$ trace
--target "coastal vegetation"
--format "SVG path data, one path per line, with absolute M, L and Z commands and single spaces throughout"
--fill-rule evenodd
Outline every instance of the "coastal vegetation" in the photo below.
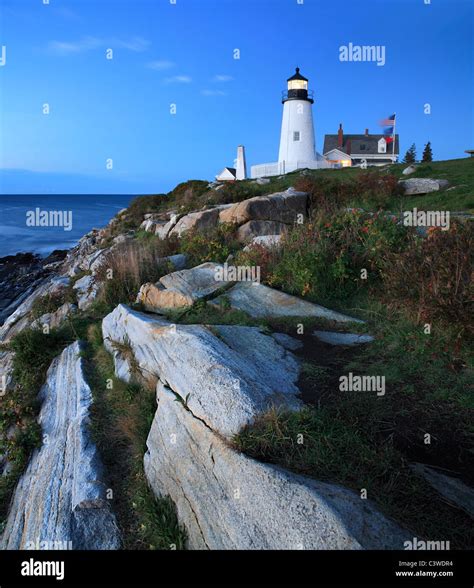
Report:
M 452 187 L 421 196 L 403 196 L 398 183 L 405 166 L 395 165 L 379 170 L 302 170 L 258 184 L 249 180 L 225 185 L 216 190 L 198 179 L 180 184 L 171 193 L 137 197 L 105 232 L 102 239 L 106 262 L 95 270 L 92 277 L 99 287 L 96 299 L 87 309 L 68 316 L 62 326 L 45 334 L 39 329 L 26 328 L 1 348 L 14 352 L 14 391 L 2 400 L 1 431 L 14 430 L 0 453 L 7 451 L 14 469 L 0 480 L 0 525 L 7 512 L 11 494 L 32 450 L 41 443 L 41 432 L 36 420 L 39 408 L 37 396 L 53 358 L 73 340 L 86 341 L 83 353 L 94 401 L 91 418 L 93 437 L 101 452 L 110 486 L 114 489 L 114 509 L 124 538 L 124 547 L 132 549 L 183 549 L 187 538 L 169 498 L 156 499 L 148 486 L 143 467 L 146 440 L 156 409 L 155 392 L 138 382 L 124 383 L 115 376 L 113 360 L 102 344 L 101 319 L 121 303 L 140 308 L 135 302 L 141 286 L 174 271 L 167 256 L 185 254 L 189 268 L 208 261 L 258 267 L 264 285 L 364 320 L 365 324 L 351 325 L 350 331 L 374 335 L 373 343 L 350 349 L 331 348 L 317 341 L 312 332 L 317 328 L 342 331 L 343 327 L 321 318 L 255 318 L 231 305 L 224 291 L 214 306 L 201 299 L 188 308 L 163 313 L 171 323 L 211 325 L 259 326 L 263 333 L 285 333 L 300 341 L 302 347 L 295 351 L 303 366 L 298 384 L 306 408 L 299 412 L 270 410 L 234 437 L 231 445 L 252 457 L 313 478 L 346 486 L 374 501 L 382 512 L 423 537 L 447 538 L 455 548 L 472 547 L 474 538 L 469 515 L 445 500 L 414 472 L 410 465 L 419 461 L 439 468 L 473 486 L 474 480 L 474 410 L 472 344 L 474 225 L 462 215 L 452 219 L 449 232 L 435 227 L 422 232 L 400 224 L 400 211 L 409 208 L 472 211 L 474 207 L 474 169 L 470 160 L 421 163 L 410 177 L 447 179 Z M 291 186 L 308 194 L 308 218 L 284 231 L 278 246 L 244 245 L 237 239 L 237 225 L 223 223 L 204 231 L 192 229 L 180 236 L 163 239 L 140 228 L 146 215 L 189 212 L 281 191 Z M 73 284 L 93 271 L 79 270 L 66 290 L 38 298 L 32 306 L 32 319 L 55 312 L 66 302 L 77 303 Z M 348 373 L 386 376 L 386 389 L 383 397 L 370 392 L 339 390 L 339 377 Z

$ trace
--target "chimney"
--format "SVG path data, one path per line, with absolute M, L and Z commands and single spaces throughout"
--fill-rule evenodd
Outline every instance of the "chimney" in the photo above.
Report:
M 245 155 L 245 147 L 241 145 L 242 146 L 238 146 L 237 152 L 236 167 L 236 180 L 243 180 L 247 178 L 246 156 Z
M 348 139 L 346 143 L 346 148 L 345 150 L 348 155 L 351 155 L 351 139 Z
M 369 132 L 369 130 L 367 127 L 365 130 L 365 136 L 368 136 Z
M 342 122 L 339 127 L 338 134 L 338 147 L 342 147 L 343 145 L 343 135 Z

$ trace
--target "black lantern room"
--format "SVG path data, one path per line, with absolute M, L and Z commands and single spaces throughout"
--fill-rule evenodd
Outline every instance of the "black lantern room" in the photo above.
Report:
M 287 83 L 287 91 L 283 93 L 283 97 L 282 101 L 283 103 L 289 100 L 305 100 L 314 103 L 313 94 L 312 92 L 308 92 L 308 79 L 300 74 L 300 70 L 297 66 L 296 72 L 292 77 L 288 78 Z

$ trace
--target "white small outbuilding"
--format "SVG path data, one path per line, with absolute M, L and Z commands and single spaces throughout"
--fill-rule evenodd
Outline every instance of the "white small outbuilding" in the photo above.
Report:
M 236 170 L 235 168 L 225 167 L 220 174 L 217 175 L 216 178 L 217 181 L 235 181 L 236 179 Z
M 235 168 L 229 167 L 225 167 L 221 173 L 215 177 L 217 181 L 230 181 L 243 180 L 247 178 L 247 168 L 246 163 L 245 148 L 243 145 L 239 145 L 237 149 L 237 157 L 234 162 Z

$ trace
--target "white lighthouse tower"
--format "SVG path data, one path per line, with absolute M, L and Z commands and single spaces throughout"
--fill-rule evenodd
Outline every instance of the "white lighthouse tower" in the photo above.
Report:
M 314 162 L 316 158 L 315 141 L 315 136 L 313 123 L 312 106 L 314 102 L 312 95 L 308 91 L 308 79 L 301 75 L 298 67 L 296 73 L 287 80 L 288 85 L 283 97 L 283 113 L 278 163 L 288 171 L 302 167 L 305 167 L 305 163 Z
M 251 178 L 265 177 L 285 174 L 303 168 L 316 169 L 330 167 L 326 159 L 316 151 L 315 137 L 312 108 L 314 101 L 312 92 L 308 91 L 308 79 L 301 75 L 298 67 L 296 73 L 287 80 L 287 90 L 282 94 L 283 112 L 278 162 L 253 165 L 251 171 Z

